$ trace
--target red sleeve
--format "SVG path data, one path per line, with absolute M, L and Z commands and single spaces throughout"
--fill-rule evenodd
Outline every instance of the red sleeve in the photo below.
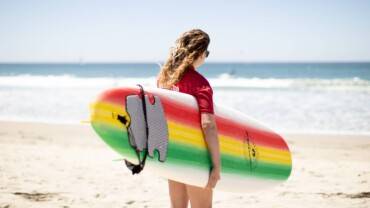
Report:
M 196 99 L 198 103 L 200 113 L 207 113 L 214 114 L 213 101 L 213 93 L 212 89 L 209 85 L 205 85 L 205 86 L 200 87 L 196 90 L 195 91 L 193 95 Z

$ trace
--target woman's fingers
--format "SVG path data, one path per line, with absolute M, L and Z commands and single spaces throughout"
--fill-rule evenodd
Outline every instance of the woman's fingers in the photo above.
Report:
M 206 188 L 210 188 L 213 189 L 216 185 L 217 183 L 220 179 L 220 174 L 219 170 L 213 169 L 215 170 L 212 170 L 207 184 Z

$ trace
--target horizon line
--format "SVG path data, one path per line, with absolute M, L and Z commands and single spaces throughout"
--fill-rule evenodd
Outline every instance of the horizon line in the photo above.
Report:
M 297 60 L 291 61 L 287 60 L 275 61 L 277 60 L 261 61 L 230 61 L 224 60 L 226 61 L 210 61 L 203 63 L 206 64 L 226 64 L 230 63 L 235 64 L 255 64 L 253 63 L 262 64 L 266 64 L 270 63 L 275 64 L 282 63 L 280 64 L 289 63 L 293 63 L 291 64 L 298 63 L 370 63 L 370 60 Z M 74 64 L 78 65 L 99 64 L 159 64 L 159 63 L 163 64 L 165 62 L 153 61 L 91 61 L 87 62 L 69 61 L 0 61 L 0 64 Z

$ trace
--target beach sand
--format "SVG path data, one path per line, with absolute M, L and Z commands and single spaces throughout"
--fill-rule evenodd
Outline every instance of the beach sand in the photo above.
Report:
M 170 207 L 166 180 L 157 176 L 152 176 L 149 171 L 139 175 L 132 176 L 122 161 L 113 161 L 121 157 L 102 142 L 89 125 L 70 125 L 14 122 L 8 122 L 2 121 L 0 127 L 0 208 L 25 207 L 132 207 Z M 216 191 L 214 195 L 214 207 L 252 207 L 257 208 L 286 207 L 290 208 L 305 207 L 353 207 L 360 208 L 370 207 L 370 136 L 348 135 L 289 134 L 284 136 L 287 140 L 293 155 L 293 171 L 289 180 L 275 188 L 253 193 L 236 194 Z

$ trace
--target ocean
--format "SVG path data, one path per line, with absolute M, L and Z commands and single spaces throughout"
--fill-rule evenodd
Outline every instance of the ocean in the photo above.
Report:
M 224 105 L 236 109 L 260 121 L 278 132 L 285 133 L 331 133 L 370 134 L 370 63 L 208 63 L 198 69 L 209 81 L 214 90 L 214 103 Z M 93 101 L 96 96 L 105 89 L 127 85 L 141 84 L 145 86 L 155 86 L 155 78 L 160 68 L 160 64 L 155 63 L 95 64 L 58 64 L 0 64 L 0 120 L 57 123 L 80 123 L 80 120 L 89 120 L 89 103 Z

